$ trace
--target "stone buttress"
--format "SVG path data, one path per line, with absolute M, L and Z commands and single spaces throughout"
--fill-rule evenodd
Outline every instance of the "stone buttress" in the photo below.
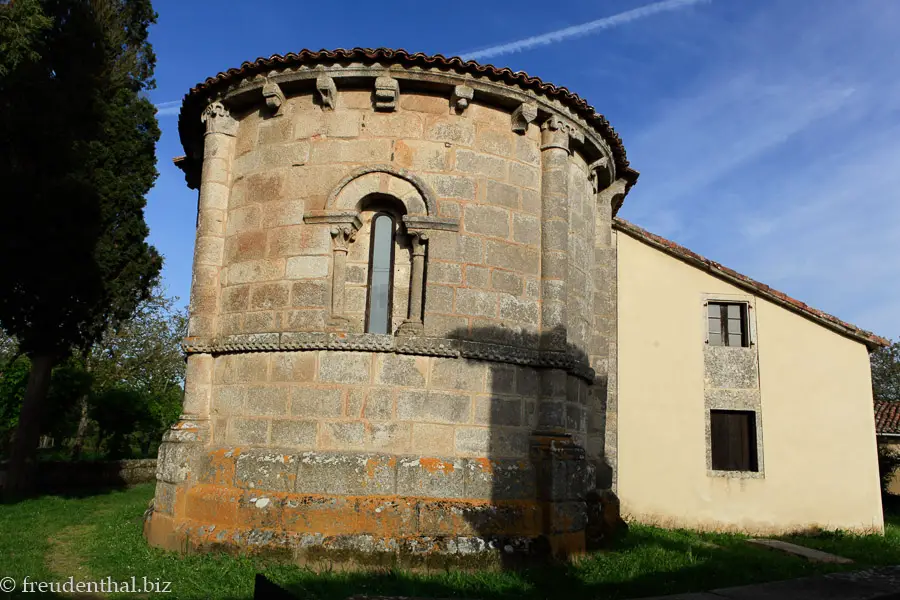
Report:
M 151 544 L 177 550 L 268 551 L 302 562 L 322 560 L 416 564 L 540 554 L 567 555 L 585 550 L 586 492 L 615 486 L 615 252 L 610 221 L 638 174 L 629 168 L 618 137 L 591 107 L 567 91 L 506 70 L 398 51 L 358 49 L 263 58 L 195 87 L 184 100 L 179 126 L 187 155 L 175 160 L 199 195 L 183 415 L 165 436 L 159 455 L 156 497 L 144 531 Z

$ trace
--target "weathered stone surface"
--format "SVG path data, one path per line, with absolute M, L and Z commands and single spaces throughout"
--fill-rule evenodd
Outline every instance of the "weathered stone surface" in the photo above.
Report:
M 309 418 L 326 417 L 340 417 L 343 413 L 343 405 L 342 390 L 337 388 L 299 387 L 292 390 L 290 414 L 295 417 Z
M 524 457 L 528 451 L 528 432 L 524 430 L 492 426 L 490 427 L 458 427 L 456 431 L 456 447 L 458 452 L 469 455 L 499 457 Z
M 319 380 L 325 382 L 355 384 L 368 383 L 370 379 L 370 372 L 372 357 L 369 353 L 345 352 L 323 352 L 319 358 Z
M 245 409 L 247 413 L 253 415 L 276 416 L 286 416 L 288 413 L 288 407 L 287 403 L 288 395 L 288 388 L 284 387 L 262 386 L 252 386 L 247 388 L 245 402 Z
M 498 312 L 497 299 L 497 295 L 492 292 L 459 288 L 456 293 L 456 312 L 461 314 L 490 317 L 496 317 Z
M 287 259 L 285 276 L 289 279 L 297 279 L 322 278 L 328 275 L 329 265 L 329 258 L 326 256 L 303 256 L 301 257 L 294 257 Z
M 267 443 L 268 439 L 268 432 L 270 421 L 266 419 L 236 418 L 229 419 L 228 430 L 226 436 L 227 441 L 236 444 L 262 445 Z
M 721 346 L 708 346 L 704 347 L 705 384 L 706 388 L 750 389 L 758 388 L 758 378 L 757 355 L 755 348 L 736 348 Z
M 474 420 L 476 424 L 487 425 L 510 426 L 518 426 L 522 424 L 522 401 L 519 399 L 508 399 L 492 397 L 480 397 L 475 399 Z
M 485 378 L 487 370 L 486 366 L 483 362 L 462 359 L 442 358 L 433 358 L 431 365 L 430 383 L 433 388 L 451 390 L 466 390 L 476 392 L 484 391 L 485 385 Z
M 397 459 L 389 455 L 354 453 L 316 452 L 307 452 L 299 454 L 299 468 L 296 488 L 298 492 L 307 493 L 342 495 L 386 495 L 395 493 L 396 483 L 395 471 Z
M 277 419 L 272 422 L 271 439 L 271 443 L 276 446 L 295 449 L 310 449 L 315 447 L 317 435 L 317 423 L 313 421 L 295 420 Z
M 442 423 L 465 423 L 469 421 L 471 414 L 471 400 L 468 396 L 431 392 L 417 391 L 415 392 L 399 392 L 397 399 L 397 415 L 399 419 L 408 421 Z
M 296 483 L 298 462 L 296 455 L 284 454 L 274 450 L 260 448 L 243 451 L 236 460 L 235 485 L 239 487 L 272 491 L 293 491 Z
M 376 383 L 388 385 L 394 385 L 404 387 L 425 387 L 427 367 L 427 359 L 423 358 L 386 354 L 377 358 L 376 375 Z
M 434 498 L 459 498 L 464 497 L 464 489 L 465 463 L 463 459 L 422 457 L 413 459 L 407 458 L 400 458 L 396 463 L 396 483 L 397 493 L 401 495 L 433 497 Z
M 425 137 L 430 140 L 453 143 L 465 146 L 472 146 L 475 138 L 475 126 L 473 122 L 448 117 L 430 118 L 425 133 Z
M 534 498 L 535 478 L 534 468 L 529 461 L 522 459 L 479 458 L 466 460 L 465 489 L 467 497 L 497 500 L 529 500 Z
M 509 212 L 503 209 L 477 205 L 468 205 L 465 210 L 464 225 L 466 231 L 473 233 L 496 237 L 508 238 L 510 233 L 509 224 Z

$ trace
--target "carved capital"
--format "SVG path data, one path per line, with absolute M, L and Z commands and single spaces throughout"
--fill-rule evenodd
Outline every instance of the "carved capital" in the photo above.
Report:
M 376 77 L 375 83 L 374 102 L 374 110 L 387 111 L 392 111 L 396 110 L 399 100 L 399 84 L 397 80 L 389 76 Z
M 579 127 L 558 115 L 551 115 L 548 119 L 543 122 L 541 126 L 542 136 L 542 149 L 556 147 L 568 150 L 570 138 L 580 142 L 584 142 L 584 133 Z
M 455 86 L 450 99 L 450 108 L 451 114 L 462 114 L 466 109 L 468 107 L 474 96 L 474 91 L 471 87 L 464 85 Z
M 235 136 L 237 132 L 238 123 L 230 114 L 227 108 L 219 101 L 214 101 L 205 108 L 201 115 L 201 122 L 206 125 L 206 133 L 209 134 L 219 133 L 230 136 Z
M 413 256 L 424 256 L 425 252 L 425 246 L 428 242 L 429 236 L 427 231 L 417 230 L 408 230 L 412 249 Z
M 535 120 L 538 114 L 538 108 L 536 103 L 523 103 L 511 114 L 511 123 L 512 131 L 519 134 L 525 134 L 528 129 L 528 125 Z
M 262 93 L 267 106 L 274 114 L 273 116 L 280 116 L 283 112 L 283 107 L 285 100 L 285 96 L 280 87 L 277 83 L 269 82 L 267 80 L 262 89 Z
M 349 224 L 343 225 L 336 225 L 331 228 L 330 232 L 334 242 L 333 249 L 339 252 L 347 252 L 350 243 L 354 242 L 357 231 L 355 227 Z
M 324 109 L 335 110 L 336 106 L 337 91 L 334 79 L 325 74 L 320 74 L 316 80 L 316 89 L 320 100 Z

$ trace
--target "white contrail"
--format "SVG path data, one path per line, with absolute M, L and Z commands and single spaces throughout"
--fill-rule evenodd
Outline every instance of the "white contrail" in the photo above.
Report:
M 154 104 L 157 109 L 157 116 L 161 116 L 178 114 L 181 107 L 181 103 L 180 99 L 175 101 L 170 101 Z
M 702 2 L 708 2 L 712 0 L 663 0 L 601 19 L 508 43 L 464 54 L 463 59 L 483 59 L 517 52 L 562 41 L 593 32 L 610 28 L 662 12 L 675 10 Z

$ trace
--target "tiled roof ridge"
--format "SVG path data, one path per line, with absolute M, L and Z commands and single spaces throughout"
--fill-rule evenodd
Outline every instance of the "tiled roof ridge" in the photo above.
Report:
M 403 49 L 375 48 L 362 48 L 358 48 L 314 51 L 307 49 L 282 55 L 277 54 L 242 63 L 239 68 L 232 68 L 211 77 L 193 87 L 184 98 L 184 103 L 212 89 L 241 78 L 277 68 L 283 68 L 312 63 L 346 60 L 371 61 L 385 61 L 401 64 L 452 69 L 460 72 L 489 77 L 507 84 L 542 93 L 548 97 L 558 99 L 601 133 L 613 152 L 617 169 L 623 173 L 631 173 L 623 144 L 618 135 L 603 115 L 599 113 L 581 97 L 566 88 L 543 82 L 540 78 L 530 76 L 523 71 L 513 71 L 507 67 L 499 68 L 489 64 L 482 64 L 456 56 L 447 57 L 441 54 L 410 53 Z
M 861 329 L 834 316 L 814 308 L 781 292 L 721 264 L 704 257 L 674 242 L 645 230 L 619 217 L 614 217 L 614 224 L 617 229 L 643 241 L 673 256 L 725 279 L 738 286 L 751 291 L 772 302 L 800 313 L 827 327 L 864 343 L 871 349 L 881 346 L 890 346 L 890 341 L 871 332 Z
M 900 434 L 900 402 L 880 401 L 875 400 L 875 422 L 877 434 Z

